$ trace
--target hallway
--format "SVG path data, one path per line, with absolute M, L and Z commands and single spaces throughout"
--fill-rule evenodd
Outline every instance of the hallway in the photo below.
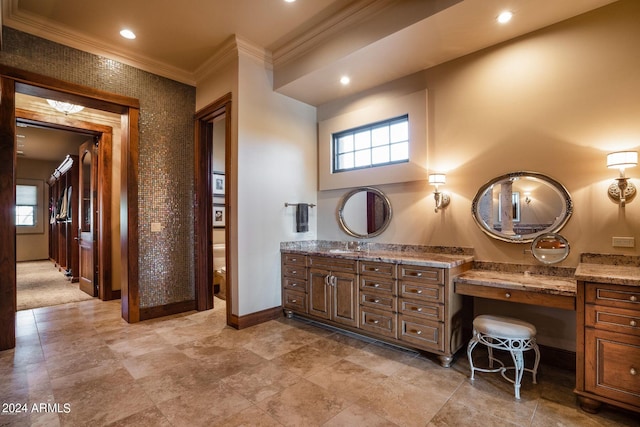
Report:
M 214 425 L 309 426 L 550 426 L 636 426 L 637 415 L 605 408 L 599 415 L 590 415 L 578 409 L 572 392 L 575 379 L 573 373 L 542 365 L 538 385 L 533 385 L 528 375 L 523 382 L 522 401 L 514 401 L 512 386 L 495 374 L 480 374 L 473 384 L 468 378 L 468 364 L 463 357 L 448 370 L 419 355 L 317 326 L 305 321 L 283 318 L 238 331 L 225 326 L 225 302 L 216 298 L 214 310 L 194 312 L 127 325 L 120 317 L 120 301 L 103 302 L 95 300 L 17 312 L 17 348 L 0 353 L 0 402 L 26 404 L 26 412 L 16 414 L 0 413 L 0 425 L 21 426 L 36 425 L 57 426 L 210 426 Z M 48 412 L 32 411 L 34 404 L 49 403 Z

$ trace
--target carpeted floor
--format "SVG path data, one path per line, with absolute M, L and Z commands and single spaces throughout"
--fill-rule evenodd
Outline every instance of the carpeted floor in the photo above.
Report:
M 51 261 L 46 260 L 42 261 L 34 261 L 20 262 L 16 263 L 17 277 L 16 283 L 17 287 L 17 310 L 24 310 L 41 307 L 44 307 L 92 299 L 92 297 L 80 290 L 78 283 L 71 283 L 55 266 Z

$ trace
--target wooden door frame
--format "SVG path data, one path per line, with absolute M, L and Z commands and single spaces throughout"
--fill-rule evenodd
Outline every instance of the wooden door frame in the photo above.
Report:
M 231 161 L 231 142 L 232 122 L 231 118 L 232 106 L 232 94 L 228 93 L 222 97 L 195 113 L 195 157 L 194 178 L 195 200 L 194 206 L 195 254 L 195 286 L 196 306 L 199 311 L 213 308 L 213 259 L 212 236 L 213 223 L 212 214 L 212 187 L 211 178 L 213 171 L 212 160 L 212 137 L 209 127 L 212 119 L 225 113 L 225 210 L 226 224 L 225 228 L 226 300 L 227 325 L 238 327 L 232 315 L 233 295 L 231 291 L 231 285 L 234 274 L 230 257 L 235 243 L 231 240 L 231 235 L 233 204 L 233 198 L 230 191 L 232 187 L 233 173 Z
M 0 245 L 0 350 L 15 348 L 16 286 L 15 195 L 15 174 L 17 158 L 15 92 L 22 93 L 43 98 L 59 98 L 91 108 L 120 114 L 122 126 L 121 159 L 121 248 L 122 270 L 121 279 L 122 317 L 129 322 L 139 322 L 138 259 L 138 159 L 138 126 L 140 105 L 137 99 L 119 95 L 71 83 L 6 66 L 0 65 L 0 232 L 2 236 L 14 236 L 5 240 L 6 244 Z M 110 208 L 110 202 L 105 204 L 105 208 Z M 110 223 L 103 231 L 110 230 Z

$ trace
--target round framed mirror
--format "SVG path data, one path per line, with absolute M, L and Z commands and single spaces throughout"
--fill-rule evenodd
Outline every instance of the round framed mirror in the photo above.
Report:
M 514 172 L 493 179 L 481 187 L 475 197 L 472 204 L 472 214 L 476 223 L 485 233 L 494 238 L 504 241 L 518 243 L 530 243 L 540 234 L 557 232 L 564 226 L 571 216 L 573 209 L 572 201 L 568 192 L 560 183 L 549 177 L 535 172 Z
M 545 233 L 538 236 L 533 240 L 531 249 L 534 257 L 543 264 L 554 264 L 562 261 L 568 256 L 570 249 L 568 241 L 561 235 L 554 233 Z
M 390 202 L 384 193 L 377 189 L 372 187 L 362 187 L 353 190 L 346 194 L 341 201 L 338 211 L 338 220 L 341 227 L 345 232 L 351 236 L 359 238 L 370 238 L 381 234 L 388 226 L 391 220 L 392 214 L 392 210 Z

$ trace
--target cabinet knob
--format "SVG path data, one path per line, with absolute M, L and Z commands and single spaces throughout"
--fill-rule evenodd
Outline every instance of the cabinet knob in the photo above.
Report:
M 417 273 L 416 276 L 418 277 L 422 277 L 422 273 Z
M 374 303 L 378 303 L 381 301 L 378 299 L 373 300 Z
M 297 260 L 297 258 L 292 258 L 291 260 L 292 262 L 296 262 Z
M 637 322 L 635 320 L 631 320 L 630 322 L 630 326 L 632 327 L 636 327 L 637 326 Z
M 295 299 L 291 300 L 291 303 L 297 303 L 297 301 L 298 300 Z
M 297 271 L 296 270 L 292 270 L 292 274 L 297 274 Z
M 376 283 L 372 286 L 376 288 L 380 287 L 380 284 Z
M 416 311 L 421 312 L 422 312 L 423 309 L 420 307 L 419 308 L 418 307 Z
M 638 375 L 637 374 L 637 370 L 636 369 L 632 367 L 630 370 L 630 374 L 634 376 Z
M 630 301 L 633 302 L 637 302 L 638 300 L 637 296 L 635 295 L 633 295 L 630 297 Z
M 291 285 L 292 287 L 296 287 L 298 285 L 296 283 L 292 283 Z
M 379 322 L 379 320 L 375 320 L 371 323 L 378 324 Z
M 512 295 L 508 292 L 506 292 L 505 295 L 506 298 L 510 298 L 511 296 Z
M 416 333 L 417 335 L 421 335 L 422 333 L 421 329 L 420 331 L 419 329 Z
M 422 294 L 423 291 L 421 290 L 417 290 L 416 293 L 418 294 Z
M 375 272 L 379 272 L 380 271 L 379 268 L 374 268 L 373 271 Z

